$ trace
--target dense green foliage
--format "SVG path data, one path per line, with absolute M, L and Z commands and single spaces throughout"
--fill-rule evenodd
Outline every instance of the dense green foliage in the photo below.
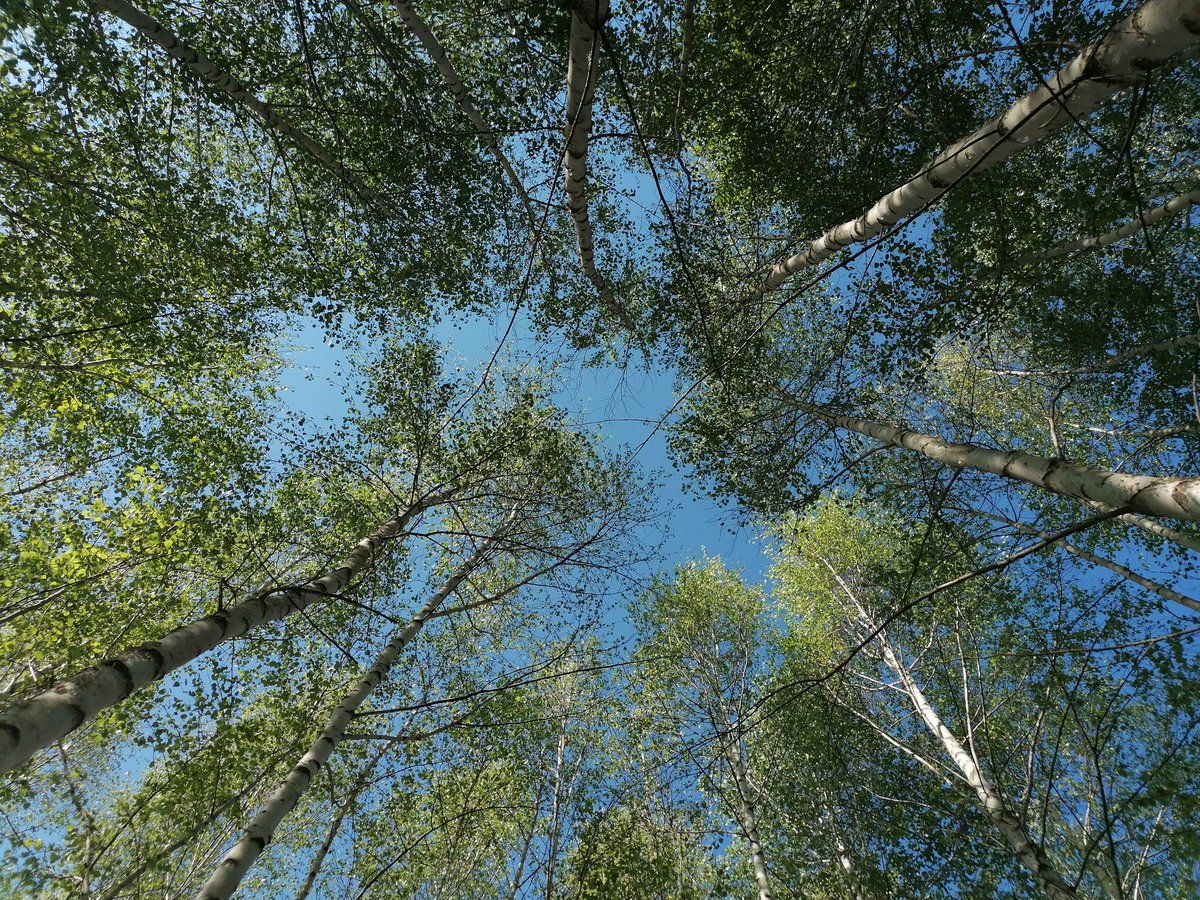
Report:
M 869 208 L 1079 54 L 1123 40 L 1136 5 L 933 2 L 619 2 L 598 22 L 595 2 L 476 7 L 447 0 L 325 3 L 22 2 L 0 11 L 0 766 L 0 898 L 194 897 L 232 849 L 256 845 L 239 896 L 672 900 L 708 898 L 1187 898 L 1200 891 L 1200 622 L 1199 272 L 1194 198 L 1167 216 L 1156 209 L 1200 190 L 1200 69 L 1194 46 L 1111 86 L 1111 97 L 993 167 L 980 165 L 872 236 L 764 288 L 771 267 Z M 677 560 L 657 550 L 669 532 L 692 533 L 628 439 L 665 442 L 688 487 L 762 542 L 761 579 L 695 546 Z M 238 837 L 321 740 L 334 748 L 265 837 Z M 595 287 L 576 193 L 568 214 L 563 154 L 586 131 L 585 211 L 605 292 Z M 632 429 L 618 402 L 637 381 L 675 394 Z M 296 345 L 317 341 L 328 364 L 303 381 Z M 1123 475 L 1171 480 L 1167 512 L 1135 505 L 1159 489 Z M 363 679 L 399 634 L 407 643 L 385 677 Z M 330 739 L 336 709 L 369 681 L 370 694 Z M 588 116 L 566 78 L 570 67 L 596 93 Z M 1195 0 L 1148 0 L 1147 9 L 1179 17 Z M 443 584 L 452 589 L 437 609 L 412 619 Z M 54 720 L 28 753 L 11 749 Z M 588 406 L 581 384 L 612 393 Z

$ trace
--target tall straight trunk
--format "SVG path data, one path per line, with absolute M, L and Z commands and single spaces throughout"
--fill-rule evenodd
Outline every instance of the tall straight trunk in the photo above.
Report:
M 1122 522 L 1139 528 L 1194 552 L 1200 552 L 1200 539 L 1194 536 L 1166 526 L 1155 520 L 1127 513 L 1116 517 Z M 1101 503 L 1090 502 L 1086 504 L 1102 512 L 1113 512 L 1114 507 Z
M 378 203 L 389 212 L 395 212 L 394 206 L 369 187 L 321 144 L 288 120 L 273 107 L 253 94 L 249 88 L 221 69 L 204 54 L 188 45 L 153 17 L 124 0 L 94 0 L 97 6 L 110 12 L 166 51 L 170 55 L 261 120 L 267 128 L 289 140 L 314 160 L 347 184 L 359 198 L 368 204 Z
M 596 289 L 605 308 L 617 317 L 628 331 L 634 333 L 634 324 L 622 305 L 617 302 L 605 278 L 600 274 L 595 263 L 593 230 L 589 215 L 586 191 L 587 161 L 595 87 L 599 69 L 600 29 L 609 14 L 609 0 L 581 0 L 572 11 L 569 39 L 566 116 L 566 148 L 564 156 L 564 176 L 568 205 L 576 230 L 578 254 L 583 272 Z
M 1200 520 L 1200 478 L 1176 478 L 1133 475 L 1085 467 L 1057 459 L 1049 459 L 1020 451 L 1005 451 L 969 444 L 952 443 L 935 436 L 870 420 L 841 415 L 793 397 L 789 401 L 798 408 L 835 427 L 870 436 L 886 444 L 916 452 L 947 466 L 972 469 L 1036 485 L 1050 491 L 1090 503 L 1099 503 L 1111 508 L 1126 508 L 1133 512 L 1192 521 Z
M 684 7 L 682 12 L 681 35 L 681 47 L 678 78 L 679 82 L 675 107 L 672 122 L 672 129 L 676 137 L 680 137 L 680 119 L 686 114 L 687 91 L 690 62 L 693 52 L 694 19 L 695 15 L 694 0 L 684 0 Z
M 382 546 L 399 536 L 415 515 L 447 498 L 448 494 L 430 495 L 410 506 L 362 540 L 334 570 L 302 584 L 259 591 L 233 607 L 176 628 L 155 643 L 134 648 L 98 664 L 29 699 L 0 711 L 0 772 L 7 772 L 29 759 L 37 750 L 47 747 L 104 710 L 210 650 L 267 623 L 277 621 L 343 591 L 370 562 Z
M 771 900 L 772 896 L 768 869 L 758 827 L 757 809 L 753 799 L 753 790 L 749 782 L 741 752 L 741 744 L 739 740 L 727 742 L 725 749 L 725 755 L 739 795 L 739 822 L 749 847 L 750 857 L 759 900 Z
M 1200 334 L 1193 333 L 1151 343 L 1136 346 L 1106 359 L 1091 366 L 1067 369 L 1014 369 L 984 368 L 983 371 L 996 375 L 1017 376 L 1057 376 L 1094 374 L 1113 369 L 1131 360 L 1180 348 L 1200 345 Z
M 1196 189 L 1176 197 L 1157 207 L 1150 209 L 1138 218 L 1101 235 L 1072 241 L 1015 259 L 1007 267 L 1016 266 L 1082 251 L 1101 248 L 1137 233 L 1194 205 L 1200 204 L 1200 189 Z
M 750 298 L 754 300 L 779 287 L 791 274 L 823 262 L 843 248 L 876 237 L 908 215 L 918 212 L 965 178 L 995 166 L 1060 129 L 1092 114 L 1107 100 L 1144 81 L 1148 74 L 1200 40 L 1200 2 L 1196 0 L 1149 0 L 1115 26 L 1097 43 L 1084 48 L 1070 63 L 996 117 L 946 149 L 908 181 L 878 201 L 863 215 L 831 228 L 802 251 L 774 265 Z
M 911 673 L 894 650 L 884 631 L 876 635 L 885 663 L 900 679 L 903 689 L 927 728 L 941 744 L 959 771 L 975 793 L 986 816 L 1012 848 L 1016 857 L 1033 875 L 1040 888 L 1053 900 L 1075 900 L 1077 893 L 1047 858 L 1041 848 L 1033 842 L 1019 818 L 1008 809 L 1003 799 L 978 766 L 973 756 L 944 724 L 917 684 Z M 876 631 L 873 622 L 864 613 L 861 617 L 869 631 Z
M 478 136 L 499 163 L 522 202 L 532 226 L 536 224 L 537 219 L 532 202 L 519 175 L 498 142 L 496 135 L 475 106 L 462 81 L 442 46 L 427 24 L 418 13 L 410 0 L 395 0 L 395 6 L 403 23 L 422 45 L 439 70 L 456 103 L 474 127 Z
M 557 741 L 550 815 L 546 882 L 545 896 L 547 900 L 553 900 L 557 858 L 559 851 L 561 810 L 563 799 L 563 772 L 565 763 L 567 736 L 567 722 L 565 718 L 560 724 L 560 733 Z
M 846 845 L 834 811 L 834 800 L 824 788 L 819 788 L 818 793 L 822 820 L 827 830 L 837 858 L 838 865 L 846 885 L 851 900 L 868 900 L 861 887 L 849 849 Z
M 237 888 L 247 872 L 269 843 L 279 825 L 308 789 L 319 770 L 345 738 L 346 730 L 358 710 L 385 678 L 400 653 L 420 631 L 428 617 L 444 602 L 484 559 L 501 539 L 502 530 L 485 541 L 433 595 L 410 622 L 398 629 L 364 675 L 328 718 L 321 734 L 301 758 L 284 781 L 272 794 L 199 892 L 197 900 L 227 900 Z

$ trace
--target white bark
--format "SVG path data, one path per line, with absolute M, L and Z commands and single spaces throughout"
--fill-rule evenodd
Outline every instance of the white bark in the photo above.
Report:
M 680 134 L 680 119 L 686 113 L 687 90 L 690 62 L 693 51 L 694 17 L 694 0 L 684 0 L 684 7 L 682 12 L 681 33 L 681 48 L 678 79 L 679 83 L 672 123 L 672 129 L 677 138 Z
M 1050 369 L 1007 369 L 987 368 L 982 370 L 995 375 L 1018 376 L 1057 376 L 1093 374 L 1117 367 L 1133 359 L 1154 354 L 1166 352 L 1179 348 L 1200 345 L 1200 334 L 1188 334 L 1174 338 L 1137 346 L 1108 358 L 1090 367 L 1054 370 Z
M 623 306 L 617 302 L 605 278 L 600 274 L 595 263 L 593 231 L 589 216 L 586 191 L 588 146 L 592 123 L 592 109 L 599 68 L 600 28 L 609 15 L 609 0 L 582 0 L 573 9 L 570 28 L 567 81 L 566 130 L 566 148 L 564 156 L 565 190 L 568 197 L 568 205 L 576 230 L 578 254 L 583 272 L 596 289 L 605 308 L 616 316 L 630 334 L 635 333 L 634 324 Z
M 496 135 L 484 119 L 472 101 L 462 81 L 442 46 L 425 21 L 421 18 L 410 0 L 395 0 L 395 5 L 402 21 L 421 44 L 441 73 L 456 103 L 475 128 L 478 135 L 502 168 L 521 200 L 532 226 L 536 224 L 537 219 L 532 202 L 519 175 L 498 142 Z
M 751 861 L 759 900 L 771 900 L 772 896 L 769 875 L 759 832 L 757 810 L 753 800 L 753 789 L 749 782 L 741 756 L 739 743 L 731 741 L 726 745 L 725 753 L 739 796 L 739 818 L 743 833 L 748 842 Z
M 1053 492 L 1110 508 L 1128 508 L 1133 512 L 1192 521 L 1200 520 L 1200 478 L 1177 478 L 1134 475 L 1086 467 L 1056 459 L 1049 459 L 1020 451 L 1005 451 L 968 444 L 951 443 L 939 437 L 856 417 L 836 414 L 792 397 L 795 406 L 836 427 L 867 435 L 887 444 L 913 451 L 953 468 L 969 468 L 1032 484 Z
M 1018 860 L 1032 873 L 1040 888 L 1053 900 L 1076 900 L 1076 893 L 1046 857 L 1041 848 L 1033 843 L 1020 819 L 1008 809 L 1002 797 L 979 767 L 973 751 L 966 748 L 946 726 L 923 693 L 906 665 L 893 647 L 884 629 L 877 627 L 869 612 L 831 563 L 822 560 L 847 596 L 855 611 L 855 618 L 879 646 L 884 663 L 899 678 L 903 690 L 928 729 L 939 742 L 976 795 L 985 814 L 1012 848 Z
M 881 648 L 885 664 L 895 672 L 914 707 L 928 729 L 940 742 L 976 795 L 985 814 L 1012 848 L 1019 861 L 1030 870 L 1042 890 L 1053 900 L 1074 900 L 1077 894 L 1045 856 L 1040 847 L 1033 843 L 1020 819 L 1008 809 L 1003 799 L 978 766 L 972 753 L 965 748 L 945 725 L 929 702 L 904 664 L 894 651 L 885 634 L 881 632 L 877 638 Z
M 176 628 L 155 643 L 132 649 L 98 664 L 40 694 L 0 712 L 0 772 L 7 772 L 29 759 L 38 750 L 48 746 L 101 712 L 215 647 L 267 623 L 282 619 L 342 591 L 371 561 L 383 545 L 400 535 L 413 516 L 445 499 L 447 495 L 430 495 L 403 511 L 360 542 L 336 568 L 322 576 L 299 585 L 262 590 L 229 609 Z
M 1176 197 L 1162 205 L 1149 210 L 1140 217 L 1102 235 L 1072 241 L 1018 258 L 1009 263 L 1008 267 L 1026 264 L 1086 250 L 1102 248 L 1151 226 L 1192 206 L 1200 203 L 1200 188 Z
M 273 107 L 256 96 L 244 85 L 217 66 L 201 52 L 188 45 L 150 15 L 123 0 L 94 0 L 98 6 L 109 11 L 165 50 L 170 56 L 179 61 L 241 106 L 251 112 L 273 131 L 291 141 L 313 159 L 346 183 L 360 199 L 368 204 L 378 203 L 391 213 L 395 211 L 392 204 L 369 187 L 323 146 L 276 111 Z
M 1125 566 L 1062 540 L 1055 543 L 1066 552 L 1099 566 L 1103 567 L 1171 602 L 1185 606 L 1194 611 L 1200 612 L 1200 602 L 1190 597 L 1143 576 Z M 978 510 L 967 510 L 973 514 L 1004 523 L 1028 535 L 1049 538 L 1050 534 L 1020 522 L 998 515 Z
M 197 900 L 227 900 L 237 888 L 251 866 L 270 842 L 278 826 L 312 784 L 313 779 L 345 737 L 346 730 L 357 711 L 385 678 L 401 652 L 420 631 L 429 615 L 437 609 L 500 541 L 499 532 L 479 547 L 421 608 L 413 619 L 396 632 L 361 679 L 329 717 L 320 736 L 311 746 L 283 782 L 271 795 L 197 895 Z
M 1200 552 L 1200 539 L 1167 526 L 1155 520 L 1132 514 L 1127 513 L 1116 517 L 1121 521 L 1154 534 L 1192 551 Z M 1112 511 L 1114 507 L 1101 503 L 1086 501 L 1087 505 L 1102 512 Z
M 792 274 L 827 260 L 841 249 L 879 235 L 908 215 L 918 212 L 967 177 L 993 167 L 1057 131 L 1094 112 L 1108 99 L 1143 81 L 1149 73 L 1200 40 L 1200 0 L 1149 0 L 1110 30 L 1101 41 L 1086 48 L 1066 66 L 1002 113 L 944 150 L 915 176 L 875 203 L 865 214 L 832 228 L 800 252 L 774 265 L 749 299 L 757 299 L 780 286 Z

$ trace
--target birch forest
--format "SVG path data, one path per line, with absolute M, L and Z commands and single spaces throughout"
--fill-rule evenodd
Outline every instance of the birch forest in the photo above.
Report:
M 0 900 L 284 898 L 462 900 L 913 900 L 917 898 L 1135 900 L 1200 896 L 1200 0 L 512 0 L 3 0 L 0 24 Z

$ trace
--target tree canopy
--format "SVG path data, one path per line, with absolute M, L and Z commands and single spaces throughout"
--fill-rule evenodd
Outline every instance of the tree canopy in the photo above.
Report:
M 1200 555 L 1200 1 L 1105 3 L 572 0 L 482 8 L 451 1 L 18 0 L 0 11 L 0 898 L 78 898 L 749 898 L 1188 898 L 1200 891 Z M 705 531 L 683 504 L 702 503 L 718 526 Z

